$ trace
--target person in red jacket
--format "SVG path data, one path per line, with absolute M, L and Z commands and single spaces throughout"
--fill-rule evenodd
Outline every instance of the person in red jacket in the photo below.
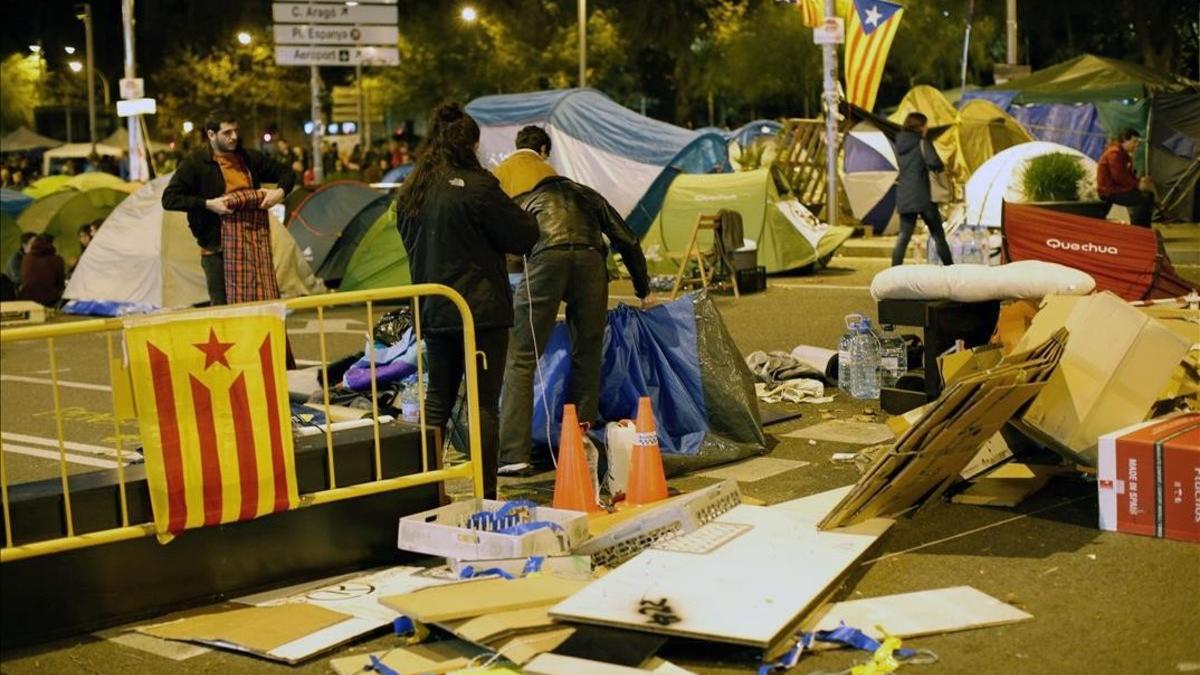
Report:
M 1148 189 L 1147 179 L 1139 180 L 1134 170 L 1132 156 L 1141 141 L 1140 135 L 1135 129 L 1125 128 L 1120 131 L 1116 139 L 1104 151 L 1097 165 L 1097 184 L 1099 196 L 1105 201 L 1111 204 L 1119 204 L 1130 208 L 1131 224 L 1150 228 L 1154 201 L 1153 192 Z
M 61 298 L 65 288 L 66 275 L 65 262 L 57 253 L 49 235 L 39 235 L 33 241 L 30 251 L 22 260 L 21 284 L 19 299 L 34 301 L 46 306 L 54 306 Z

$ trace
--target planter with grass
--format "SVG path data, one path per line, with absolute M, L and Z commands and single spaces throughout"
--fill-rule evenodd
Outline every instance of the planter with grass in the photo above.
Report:
M 1051 153 L 1029 159 L 1022 180 L 1022 188 L 1028 203 L 1044 208 L 1089 217 L 1103 219 L 1109 210 L 1109 205 L 1102 201 L 1080 201 L 1080 186 L 1088 181 L 1087 172 L 1076 157 L 1065 153 Z

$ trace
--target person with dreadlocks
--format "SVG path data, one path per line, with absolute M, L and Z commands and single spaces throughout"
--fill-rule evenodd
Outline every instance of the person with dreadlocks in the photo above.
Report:
M 485 355 L 478 375 L 478 387 L 485 498 L 496 498 L 499 435 L 499 396 L 504 377 L 509 331 L 514 322 L 513 299 L 506 272 L 505 254 L 524 255 L 530 251 L 540 236 L 535 218 L 521 209 L 503 192 L 497 179 L 481 166 L 476 154 L 480 136 L 479 126 L 456 102 L 442 103 L 432 111 L 426 143 L 419 151 L 414 167 L 400 189 L 396 199 L 397 226 L 405 246 L 413 283 L 432 283 L 448 285 L 464 297 L 474 319 L 477 349 Z M 426 416 L 432 426 L 444 430 L 464 374 L 463 327 L 457 307 L 448 300 L 437 295 L 421 302 L 421 319 L 429 366 L 429 386 L 426 397 Z
M 204 126 L 208 145 L 182 161 L 162 195 L 163 209 L 187 212 L 189 226 L 201 249 L 201 260 L 212 306 L 276 299 L 280 296 L 273 266 L 268 209 L 279 203 L 295 184 L 296 176 L 290 167 L 258 151 L 244 149 L 240 143 L 238 122 L 231 113 L 218 110 L 209 114 Z M 270 189 L 261 188 L 263 183 L 276 183 L 277 187 Z

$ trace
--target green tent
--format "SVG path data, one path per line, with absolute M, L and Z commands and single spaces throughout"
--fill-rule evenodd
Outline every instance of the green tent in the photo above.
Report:
M 1045 68 L 1025 77 L 1011 80 L 992 89 L 1018 92 L 1012 102 L 1019 105 L 1038 103 L 1079 103 L 1144 98 L 1149 93 L 1189 91 L 1195 89 L 1195 83 L 1173 74 L 1158 72 L 1135 63 L 1085 54 L 1073 59 Z
M 124 180 L 112 174 L 100 171 L 91 171 L 73 176 L 67 181 L 67 185 L 81 191 L 91 190 L 97 188 L 108 188 L 125 192 L 131 194 L 141 188 L 141 183 L 135 183 Z
M 788 196 L 782 182 L 773 168 L 721 174 L 680 174 L 669 187 L 660 212 L 641 242 L 651 271 L 657 274 L 671 274 L 677 271 L 677 263 L 667 254 L 683 252 L 698 216 L 728 209 L 739 212 L 743 221 L 744 237 L 756 241 L 758 251 L 758 263 L 771 273 L 825 265 L 840 245 L 851 235 L 853 229 L 846 227 L 823 228 L 797 200 Z M 712 247 L 711 232 L 701 232 L 700 249 L 706 250 Z
M 69 183 L 72 177 L 62 174 L 56 174 L 39 179 L 35 181 L 21 191 L 28 196 L 38 199 L 60 191 L 65 189 L 69 189 Z
M 402 286 L 412 283 L 405 249 L 397 228 L 395 210 L 389 207 L 370 227 L 354 251 L 338 290 L 347 291 Z
M 0 266 L 7 265 L 8 261 L 17 250 L 20 244 L 20 240 L 21 230 L 17 223 L 15 218 L 7 213 L 0 212 Z
M 80 256 L 78 233 L 79 226 L 107 217 L 118 204 L 128 196 L 128 192 L 107 188 L 97 188 L 84 191 L 68 189 L 45 196 L 32 203 L 18 216 L 17 223 L 23 231 L 51 234 L 55 239 L 54 244 L 59 254 L 69 263 Z

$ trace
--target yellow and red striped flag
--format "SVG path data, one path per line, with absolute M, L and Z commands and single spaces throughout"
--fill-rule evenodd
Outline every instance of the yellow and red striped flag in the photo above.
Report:
M 124 332 L 129 357 L 156 533 L 165 540 L 186 529 L 250 519 L 296 507 L 298 500 L 285 366 L 284 307 L 279 303 L 216 311 L 204 317 L 173 319 L 169 316 L 129 321 Z
M 890 47 L 901 20 L 903 9 L 901 5 L 885 0 L 855 0 L 847 21 L 844 65 L 846 88 L 846 100 L 870 112 L 873 108 Z
M 795 5 L 800 13 L 803 24 L 808 27 L 813 28 L 817 27 L 823 24 L 824 18 L 824 4 L 823 0 L 788 0 L 789 4 Z

